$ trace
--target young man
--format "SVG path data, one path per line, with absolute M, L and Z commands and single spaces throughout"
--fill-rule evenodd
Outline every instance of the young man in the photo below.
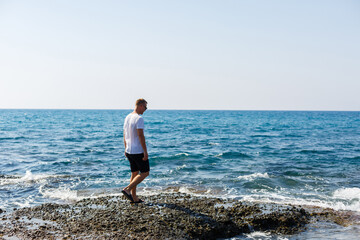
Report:
M 133 203 L 139 203 L 144 202 L 136 196 L 136 186 L 144 180 L 149 174 L 150 169 L 149 165 L 148 154 L 145 140 L 144 131 L 144 121 L 141 115 L 147 110 L 147 104 L 146 100 L 142 99 L 138 99 L 136 102 L 134 111 L 127 116 L 124 123 L 124 133 L 125 155 L 128 159 L 130 163 L 131 173 L 130 184 L 121 191 L 127 199 L 128 199 Z

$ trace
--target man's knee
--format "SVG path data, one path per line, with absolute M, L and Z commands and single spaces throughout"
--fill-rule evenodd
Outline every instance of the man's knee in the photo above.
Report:
M 141 176 L 145 178 L 145 177 L 149 176 L 149 170 L 148 172 L 144 172 L 140 174 Z

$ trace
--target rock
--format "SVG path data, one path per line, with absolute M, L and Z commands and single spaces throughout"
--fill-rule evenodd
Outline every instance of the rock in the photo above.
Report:
M 82 239 L 86 238 L 93 239 L 206 239 L 229 238 L 253 231 L 267 231 L 277 234 L 294 234 L 304 230 L 311 218 L 326 218 L 338 222 L 345 222 L 333 212 L 329 211 L 310 212 L 304 208 L 286 205 L 268 204 L 255 204 L 248 202 L 191 196 L 186 194 L 178 193 L 174 194 L 163 194 L 147 197 L 144 204 L 131 204 L 120 197 L 105 197 L 94 199 L 85 199 L 70 205 L 66 204 L 62 205 L 49 203 L 34 207 L 19 209 L 7 216 L 8 227 L 1 228 L 7 235 L 13 231 L 14 236 L 23 239 L 34 239 L 38 238 L 55 239 Z M 39 219 L 45 221 L 41 226 L 35 224 Z M 27 221 L 21 221 L 18 216 L 29 219 Z M 18 217 L 18 221 L 12 221 Z

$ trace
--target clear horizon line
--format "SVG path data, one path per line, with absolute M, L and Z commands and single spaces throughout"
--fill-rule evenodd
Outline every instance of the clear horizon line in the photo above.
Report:
M 163 108 L 165 109 L 148 109 L 148 111 L 153 111 L 151 110 L 160 111 L 290 111 L 297 112 L 295 111 L 312 112 L 359 112 L 360 110 L 314 110 L 304 109 L 306 110 L 300 109 L 269 109 L 167 109 Z M 0 108 L 0 110 L 100 110 L 98 111 L 105 110 L 133 110 L 133 108 L 117 108 L 119 109 L 113 108 Z

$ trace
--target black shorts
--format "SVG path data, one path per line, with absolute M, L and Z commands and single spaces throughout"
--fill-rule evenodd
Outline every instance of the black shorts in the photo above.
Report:
M 127 157 L 130 163 L 131 172 L 135 172 L 139 171 L 142 173 L 148 172 L 150 171 L 149 160 L 144 161 L 143 159 L 144 155 L 143 153 L 139 154 L 130 154 L 126 153 L 126 157 Z

